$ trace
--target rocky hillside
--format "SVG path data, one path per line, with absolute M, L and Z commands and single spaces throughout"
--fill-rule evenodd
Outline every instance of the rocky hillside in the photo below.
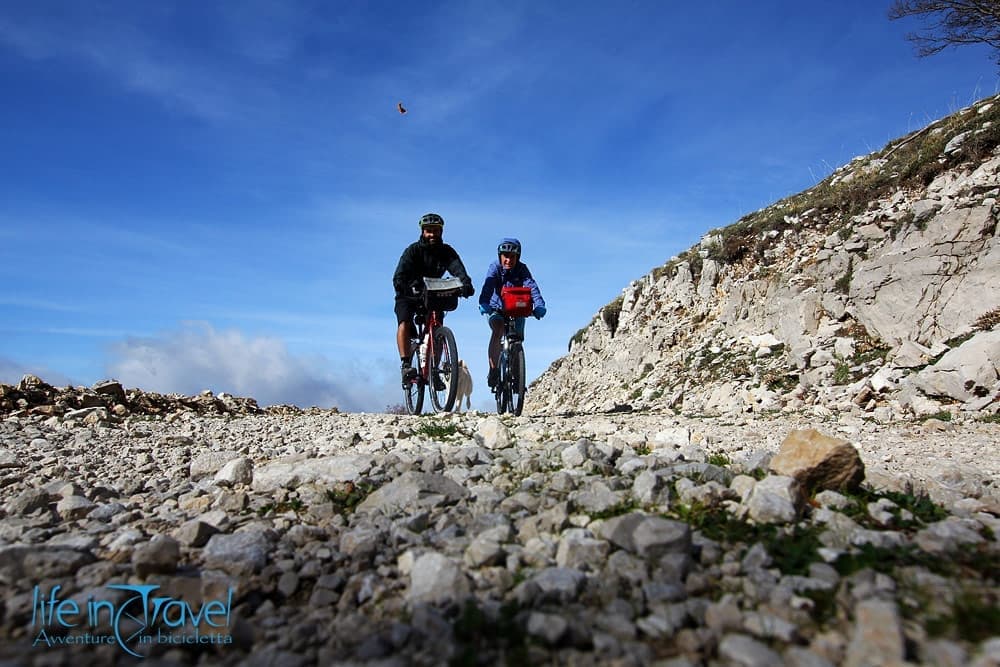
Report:
M 695 414 L 812 410 L 862 413 L 882 423 L 908 416 L 967 411 L 993 414 L 1000 410 L 1000 241 L 997 231 L 1000 184 L 1000 100 L 994 96 L 843 166 L 815 187 L 704 235 L 700 243 L 630 285 L 569 342 L 569 354 L 557 361 L 530 388 L 526 411 L 533 413 L 586 412 L 619 409 L 673 410 Z

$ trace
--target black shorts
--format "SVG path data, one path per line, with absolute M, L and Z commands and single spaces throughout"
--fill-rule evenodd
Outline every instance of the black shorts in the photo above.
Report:
M 398 324 L 405 322 L 412 323 L 415 315 L 419 310 L 422 310 L 420 301 L 411 298 L 403 297 L 397 297 L 395 300 L 395 312 Z
M 415 298 L 397 297 L 395 301 L 395 311 L 398 324 L 406 322 L 419 326 L 424 323 L 424 318 L 428 315 L 421 297 Z M 446 310 L 436 309 L 432 312 L 436 313 L 438 326 L 443 323 L 446 312 L 454 309 L 449 303 Z M 458 297 L 453 297 L 456 301 Z

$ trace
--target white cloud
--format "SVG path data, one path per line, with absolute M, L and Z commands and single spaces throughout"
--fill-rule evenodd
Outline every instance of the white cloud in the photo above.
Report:
M 362 364 L 342 364 L 336 369 L 325 358 L 307 358 L 291 354 L 283 340 L 270 337 L 249 337 L 237 330 L 220 331 L 205 322 L 190 322 L 154 338 L 130 338 L 112 345 L 108 373 L 126 386 L 164 393 L 196 394 L 204 389 L 255 398 L 260 405 L 291 404 L 301 406 L 337 407 L 345 411 L 382 411 L 388 404 L 400 402 L 392 365 L 390 361 Z
M 65 13 L 42 14 L 24 12 L 15 18 L 0 18 L 0 45 L 6 44 L 27 59 L 69 61 L 103 73 L 127 89 L 159 99 L 166 105 L 211 121 L 227 121 L 246 115 L 248 106 L 259 103 L 261 95 L 269 95 L 253 79 L 233 72 L 223 61 L 196 61 L 198 54 L 190 49 L 163 41 L 150 27 L 149 22 L 162 28 L 169 18 L 156 12 L 132 14 L 126 11 L 99 17 L 81 16 L 69 5 Z
M 16 385 L 24 375 L 29 374 L 37 376 L 53 386 L 64 386 L 72 384 L 70 380 L 65 375 L 51 370 L 44 366 L 34 365 L 25 365 L 8 358 L 0 356 L 0 383 Z
M 56 312 L 71 313 L 83 312 L 84 308 L 78 304 L 72 304 L 50 299 L 38 298 L 27 298 L 19 295 L 11 296 L 0 294 L 0 306 L 5 306 L 32 310 Z

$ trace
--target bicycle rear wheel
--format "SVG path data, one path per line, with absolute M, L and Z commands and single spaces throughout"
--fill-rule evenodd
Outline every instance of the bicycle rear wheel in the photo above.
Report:
M 519 343 L 515 343 L 511 348 L 510 352 L 509 369 L 510 375 L 509 380 L 510 394 L 509 403 L 511 412 L 517 416 L 521 415 L 523 408 L 525 397 L 525 358 L 523 348 Z
M 436 412 L 449 411 L 453 408 L 457 391 L 459 371 L 459 360 L 456 341 L 454 335 L 448 327 L 438 327 L 434 333 L 433 352 L 434 356 L 430 371 L 429 390 L 432 406 Z
M 409 414 L 413 415 L 420 414 L 423 407 L 425 388 L 424 381 L 420 374 L 422 370 L 419 366 L 419 357 L 415 350 L 411 355 L 410 361 L 412 366 L 419 371 L 416 377 L 403 385 L 405 406 Z

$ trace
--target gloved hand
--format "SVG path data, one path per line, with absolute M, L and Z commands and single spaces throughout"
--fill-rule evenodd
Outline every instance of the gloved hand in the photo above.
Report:
M 490 310 L 488 306 L 483 304 L 479 304 L 479 310 L 481 315 L 485 315 L 489 314 Z
M 462 296 L 466 298 L 473 296 L 475 293 L 475 289 L 471 283 L 465 283 L 463 286 Z
M 546 307 L 542 306 L 538 306 L 533 309 L 533 316 L 537 319 L 542 319 L 545 315 L 547 311 Z

